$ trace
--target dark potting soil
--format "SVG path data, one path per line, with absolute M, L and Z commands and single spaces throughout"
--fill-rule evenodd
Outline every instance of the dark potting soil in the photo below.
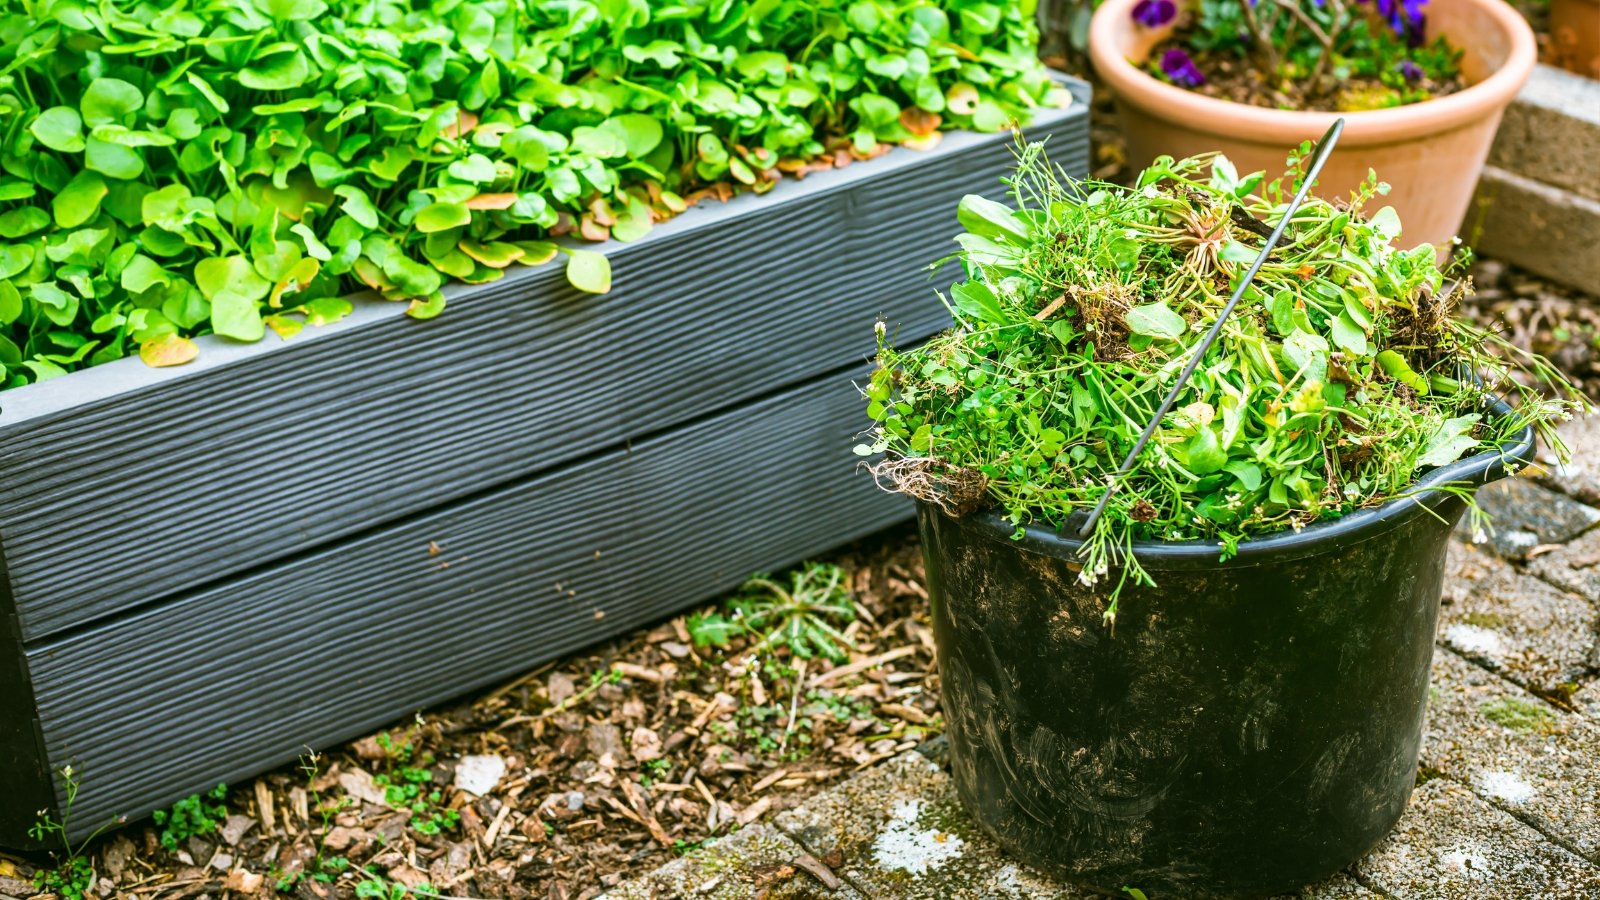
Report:
M 1401 106 L 1397 90 L 1373 76 L 1354 76 L 1336 81 L 1339 89 L 1334 93 L 1312 93 L 1308 81 L 1287 80 L 1273 85 L 1249 60 L 1227 52 L 1191 50 L 1187 45 L 1184 33 L 1180 31 L 1156 47 L 1150 55 L 1152 61 L 1160 60 L 1169 49 L 1180 49 L 1187 53 L 1205 77 L 1205 83 L 1188 89 L 1201 95 L 1260 107 L 1293 110 L 1347 112 Z M 1447 79 L 1435 79 L 1423 74 L 1410 88 L 1424 92 L 1430 100 L 1463 90 L 1468 85 L 1459 74 Z M 1158 78 L 1162 77 L 1158 64 L 1152 63 L 1145 68 Z

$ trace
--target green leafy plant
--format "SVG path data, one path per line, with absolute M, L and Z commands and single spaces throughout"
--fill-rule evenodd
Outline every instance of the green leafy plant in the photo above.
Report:
M 227 816 L 226 801 L 227 785 L 220 784 L 203 795 L 195 794 L 176 802 L 170 810 L 154 812 L 152 817 L 156 825 L 161 827 L 159 838 L 161 845 L 170 851 L 175 851 L 188 839 L 213 833 L 223 825 Z
M 435 900 L 440 897 L 440 892 L 428 883 L 419 884 L 412 888 L 408 888 L 403 884 L 384 879 L 363 867 L 358 867 L 358 871 L 365 877 L 355 885 L 354 893 L 358 900 L 406 900 L 411 897 L 420 900 Z
M 969 0 L 756 0 L 662 4 L 638 0 L 222 0 L 95 4 L 77 0 L 27 0 L 0 17 L 0 170 L 0 387 L 15 386 L 137 352 L 150 365 L 181 365 L 198 352 L 190 337 L 208 332 L 248 342 L 336 320 L 351 312 L 350 292 L 365 289 L 409 305 L 419 319 L 440 313 L 446 279 L 478 284 L 501 278 L 511 265 L 538 265 L 564 256 L 568 280 L 580 290 L 605 293 L 612 277 L 606 256 L 552 241 L 553 236 L 635 240 L 700 197 L 769 188 L 783 175 L 874 154 L 890 143 L 931 140 L 939 128 L 999 129 L 1053 98 L 1054 89 L 1035 57 L 1034 23 L 1017 4 Z
M 459 823 L 460 815 L 458 811 L 441 806 L 443 799 L 442 791 L 432 787 L 433 773 L 425 768 L 407 765 L 395 768 L 392 772 L 375 776 L 373 781 L 384 790 L 385 800 L 392 808 L 409 810 L 412 814 L 411 825 L 418 833 L 431 836 L 453 829 Z
M 1015 207 L 971 196 L 960 204 L 960 257 L 968 276 L 948 297 L 957 327 L 917 349 L 893 348 L 880 322 L 880 366 L 864 390 L 874 429 L 858 454 L 886 453 L 874 469 L 881 483 L 959 515 L 994 506 L 1019 528 L 1035 522 L 1057 528 L 1095 503 L 1284 210 L 1308 146 L 1294 156 L 1290 177 L 1263 184 L 1263 172 L 1241 177 L 1224 158 L 1158 159 L 1131 188 L 1066 180 L 1031 146 L 1022 149 L 1011 186 Z M 1388 189 L 1372 177 L 1342 205 L 1309 198 L 1115 495 L 1083 547 L 1082 581 L 1091 585 L 1117 568 L 1106 616 L 1126 580 L 1154 583 L 1128 551 L 1134 540 L 1211 541 L 1225 559 L 1249 536 L 1299 527 L 1408 495 L 1420 473 L 1501 443 L 1531 424 L 1548 445 L 1566 454 L 1554 426 L 1589 404 L 1548 362 L 1450 314 L 1469 284 L 1446 285 L 1433 245 L 1396 249 L 1401 222 L 1389 206 L 1366 215 L 1367 204 Z M 1498 394 L 1516 402 L 1510 415 L 1487 415 L 1485 405 Z
M 39 810 L 36 822 L 28 830 L 29 836 L 38 843 L 59 844 L 66 851 L 62 854 L 53 854 L 56 865 L 53 869 L 41 869 L 35 874 L 34 883 L 38 890 L 55 894 L 65 900 L 84 900 L 94 881 L 94 869 L 84 852 L 87 846 L 108 829 L 124 823 L 126 819 L 122 817 L 112 819 L 103 824 L 83 840 L 75 844 L 69 838 L 69 824 L 80 785 L 73 767 L 69 764 L 59 770 L 65 790 L 65 799 L 59 821 L 47 810 Z
M 808 659 L 819 656 L 838 662 L 846 661 L 851 644 L 840 629 L 856 618 L 855 607 L 842 569 L 834 564 L 806 563 L 792 572 L 787 586 L 762 574 L 752 578 L 742 586 L 739 593 L 720 608 L 691 615 L 686 626 L 696 646 L 727 647 L 735 636 L 752 636 L 750 652 L 757 653 L 773 647 L 785 647 L 795 656 Z

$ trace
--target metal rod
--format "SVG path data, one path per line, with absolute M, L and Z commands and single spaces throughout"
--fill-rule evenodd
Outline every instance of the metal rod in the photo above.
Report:
M 1335 120 L 1316 146 L 1300 187 L 1286 208 L 1277 225 L 1266 239 L 1263 247 L 1183 369 L 1148 424 L 1109 482 L 1106 489 L 1078 533 L 1080 538 L 1088 537 L 1123 478 L 1131 469 L 1205 355 L 1216 340 L 1223 326 L 1286 229 L 1288 224 L 1305 198 L 1337 142 L 1345 123 L 1344 117 Z

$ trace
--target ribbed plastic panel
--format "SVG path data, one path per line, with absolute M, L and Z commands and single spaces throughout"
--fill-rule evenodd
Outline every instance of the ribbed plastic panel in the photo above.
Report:
M 779 568 L 910 516 L 909 506 L 876 491 L 848 451 L 865 418 L 851 378 L 873 351 L 870 325 L 881 312 L 907 344 L 945 327 L 945 312 L 924 266 L 953 249 L 955 202 L 968 191 L 998 195 L 1011 158 L 1008 136 L 952 133 L 931 153 L 906 151 L 779 185 L 771 194 L 698 207 L 633 244 L 608 246 L 616 288 L 604 298 L 573 293 L 557 269 L 520 271 L 493 285 L 455 289 L 441 318 L 415 323 L 395 304 L 361 301 L 352 317 L 285 342 L 245 344 L 202 338 L 202 357 L 181 369 L 152 370 L 130 359 L 0 395 L 0 769 L 0 846 L 21 847 L 38 808 L 63 795 L 48 773 L 72 763 L 83 783 L 71 821 L 79 835 L 118 815 L 140 816 L 187 794 L 286 762 L 306 746 L 324 747 L 714 596 L 758 569 Z M 1030 134 L 1049 137 L 1052 158 L 1073 173 L 1087 170 L 1087 87 L 1071 81 L 1078 103 L 1040 116 Z
M 39 715 L 52 761 L 72 761 L 84 784 L 72 819 L 87 830 L 115 815 L 137 815 L 220 781 L 234 781 L 292 759 L 307 746 L 326 747 L 440 702 L 734 587 L 754 569 L 782 566 L 911 516 L 908 502 L 876 490 L 849 450 L 863 422 L 861 401 L 852 381 L 870 370 L 841 372 L 650 439 L 488 492 L 312 553 L 295 556 L 154 608 L 118 618 L 29 651 Z
M 910 339 L 933 333 L 947 320 L 924 266 L 952 250 L 955 202 L 967 191 L 998 195 L 1011 157 L 1009 135 L 950 134 L 928 154 L 899 149 L 881 159 L 782 183 L 768 195 L 697 207 L 637 243 L 602 247 L 613 258 L 615 289 L 604 297 L 577 294 L 556 266 L 515 272 L 497 284 L 453 290 L 447 312 L 426 324 L 405 318 L 402 305 L 370 300 L 347 322 L 253 345 L 205 339 L 199 361 L 181 369 L 151 370 L 132 359 L 0 394 L 0 542 L 24 641 L 29 643 L 449 501 L 870 356 L 872 321 L 881 311 Z M 1074 172 L 1087 168 L 1087 103 L 1043 114 L 1032 131 L 1049 136 L 1054 158 Z

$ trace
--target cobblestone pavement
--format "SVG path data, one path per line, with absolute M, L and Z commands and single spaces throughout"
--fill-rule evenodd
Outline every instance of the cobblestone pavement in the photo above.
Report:
M 1562 470 L 1547 464 L 1484 490 L 1481 500 L 1498 526 L 1481 544 L 1459 532 L 1450 552 L 1418 788 L 1397 828 L 1379 847 L 1344 873 L 1297 896 L 1303 900 L 1390 898 L 1397 900 L 1597 900 L 1600 890 L 1600 526 L 1600 417 L 1575 423 L 1566 431 L 1576 462 Z M 827 898 L 831 900 L 1013 900 L 1094 896 L 1038 875 L 1009 860 L 965 817 L 935 753 L 912 752 L 881 764 L 832 790 L 616 889 L 602 900 L 718 900 Z

